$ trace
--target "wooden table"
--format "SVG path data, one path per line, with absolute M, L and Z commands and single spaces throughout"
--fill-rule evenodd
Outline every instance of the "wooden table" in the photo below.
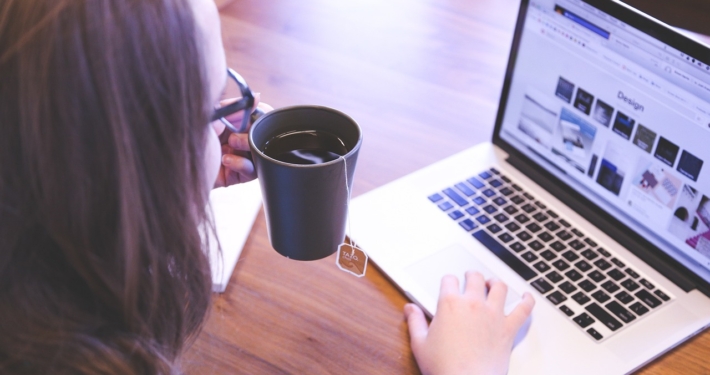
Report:
M 229 65 L 241 73 L 262 99 L 276 107 L 299 104 L 318 104 L 334 107 L 351 115 L 363 127 L 364 139 L 353 189 L 356 196 L 480 142 L 490 139 L 518 4 L 513 0 L 219 0 L 224 40 Z M 337 269 L 334 256 L 315 262 L 300 262 L 284 259 L 269 246 L 263 213 L 257 219 L 225 294 L 215 295 L 212 312 L 201 334 L 184 359 L 185 370 L 191 374 L 404 374 L 419 373 L 410 349 L 402 308 L 408 300 L 374 267 L 369 267 L 366 278 L 358 279 Z M 705 332 L 646 367 L 642 374 L 679 373 L 710 374 L 710 332 Z

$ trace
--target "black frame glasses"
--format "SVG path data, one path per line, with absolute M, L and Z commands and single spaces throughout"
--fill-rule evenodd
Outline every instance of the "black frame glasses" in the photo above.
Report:
M 216 109 L 212 117 L 211 121 L 220 121 L 232 132 L 237 133 L 241 133 L 245 132 L 250 121 L 251 109 L 253 108 L 255 100 L 254 96 L 244 79 L 237 72 L 230 68 L 227 69 L 229 78 L 236 82 L 241 92 L 242 98 L 235 102 Z M 241 127 L 237 128 L 225 118 L 228 116 L 245 109 L 245 113 L 242 119 Z

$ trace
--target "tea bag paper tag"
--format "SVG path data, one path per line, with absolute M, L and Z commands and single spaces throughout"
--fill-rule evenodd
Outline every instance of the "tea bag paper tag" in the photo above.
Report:
M 336 263 L 339 268 L 344 271 L 352 274 L 357 277 L 361 277 L 365 276 L 368 262 L 368 257 L 366 253 L 355 245 L 343 243 L 338 249 L 338 254 L 336 259 Z

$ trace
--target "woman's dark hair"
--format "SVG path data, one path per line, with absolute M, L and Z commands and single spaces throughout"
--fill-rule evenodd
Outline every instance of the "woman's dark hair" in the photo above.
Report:
M 0 374 L 42 373 L 77 374 L 177 373 L 176 361 L 185 344 L 198 332 L 210 303 L 210 273 L 199 228 L 209 227 L 205 211 L 207 200 L 203 167 L 210 106 L 203 58 L 192 8 L 186 0 L 1 0 L 0 5 L 0 302 Z

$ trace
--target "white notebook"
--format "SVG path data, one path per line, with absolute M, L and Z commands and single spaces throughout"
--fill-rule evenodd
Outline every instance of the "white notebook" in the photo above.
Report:
M 217 233 L 222 252 L 218 251 L 217 242 L 211 237 L 209 251 L 213 285 L 213 291 L 220 293 L 225 290 L 241 252 L 261 206 L 261 193 L 258 181 L 254 181 L 247 183 L 234 185 L 226 188 L 216 188 L 209 194 Z

